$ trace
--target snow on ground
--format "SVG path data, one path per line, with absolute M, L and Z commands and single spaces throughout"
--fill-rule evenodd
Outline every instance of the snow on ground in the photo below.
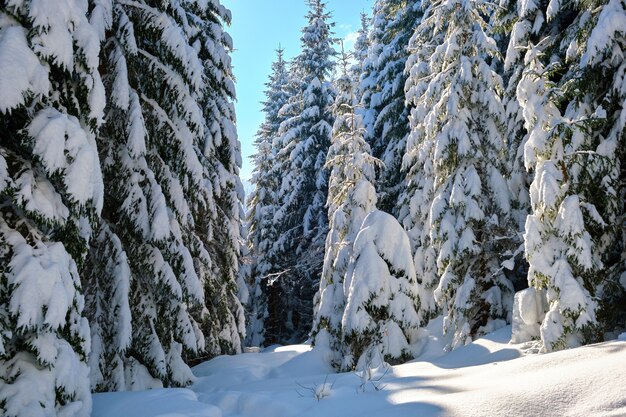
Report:
M 163 389 L 143 392 L 95 394 L 93 417 L 251 417 L 406 416 L 586 416 L 626 416 L 626 341 L 622 334 L 619 340 L 548 354 L 530 354 L 536 350 L 532 344 L 510 345 L 511 328 L 507 327 L 447 354 L 442 351 L 448 340 L 440 334 L 441 318 L 429 325 L 429 340 L 421 356 L 409 363 L 375 371 L 369 381 L 353 373 L 334 374 L 316 351 L 305 345 L 268 348 L 261 352 L 219 357 L 199 365 L 193 369 L 198 381 L 189 389 Z

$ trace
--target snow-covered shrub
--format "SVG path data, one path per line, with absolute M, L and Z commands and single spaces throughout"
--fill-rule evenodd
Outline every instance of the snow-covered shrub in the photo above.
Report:
M 385 385 L 382 381 L 387 374 L 391 368 L 391 366 L 385 362 L 375 367 L 372 367 L 373 363 L 366 364 L 366 367 L 360 371 L 356 372 L 357 376 L 361 379 L 361 383 L 358 390 L 365 393 L 369 386 L 373 387 L 375 391 L 379 391 L 383 389 Z
M 405 232 L 394 217 L 386 213 L 377 210 L 370 213 L 365 219 L 353 245 L 353 249 L 344 284 L 344 290 L 347 297 L 347 303 L 342 319 L 343 342 L 346 350 L 342 368 L 362 370 L 371 367 L 375 367 L 383 361 L 398 363 L 412 358 L 412 347 L 417 341 L 412 339 L 415 330 L 425 324 L 418 313 L 419 304 L 418 287 L 408 238 Z
M 309 392 L 312 397 L 319 401 L 331 395 L 332 390 L 335 382 L 328 382 L 328 374 L 322 383 L 309 386 L 305 386 L 298 383 L 296 384 L 301 388 L 297 391 L 301 397 L 306 395 L 299 390 L 301 389 L 307 392 Z

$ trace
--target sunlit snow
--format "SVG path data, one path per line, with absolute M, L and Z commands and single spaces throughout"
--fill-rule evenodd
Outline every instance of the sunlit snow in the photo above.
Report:
M 219 357 L 199 365 L 193 369 L 198 381 L 189 389 L 166 389 L 142 392 L 94 394 L 94 417 L 128 417 L 187 416 L 192 417 L 261 416 L 265 417 L 392 416 L 516 416 L 520 417 L 557 416 L 615 417 L 626 415 L 626 333 L 619 340 L 547 354 L 534 354 L 534 343 L 510 344 L 511 326 L 505 327 L 470 344 L 446 354 L 442 348 L 450 342 L 441 333 L 442 322 L 440 318 L 432 321 L 428 327 L 428 342 L 422 355 L 410 363 L 387 368 L 381 367 L 366 375 L 351 373 L 334 374 L 320 354 L 306 345 L 267 348 L 261 352 Z

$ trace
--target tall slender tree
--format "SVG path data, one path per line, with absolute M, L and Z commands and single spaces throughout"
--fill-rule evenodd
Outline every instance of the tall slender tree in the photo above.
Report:
M 618 282 L 624 264 L 619 253 L 624 246 L 620 223 L 624 214 L 622 166 L 624 135 L 623 106 L 624 63 L 615 59 L 615 51 L 624 47 L 625 31 L 608 22 L 626 22 L 624 3 L 617 2 L 599 2 L 591 13 L 580 1 L 564 4 L 550 1 L 545 10 L 547 23 L 539 30 L 539 43 L 530 45 L 525 57 L 525 71 L 518 85 L 517 93 L 529 135 L 525 148 L 525 166 L 535 172 L 530 190 L 532 213 L 527 219 L 525 236 L 526 254 L 530 264 L 529 283 L 537 288 L 545 288 L 549 306 L 540 329 L 544 348 L 549 351 L 601 340 L 608 315 L 602 318 L 598 315 L 610 310 L 615 317 L 624 317 L 623 308 L 616 307 L 625 292 Z
M 253 269 L 251 286 L 253 295 L 247 337 L 248 342 L 255 347 L 264 343 L 264 322 L 268 315 L 267 306 L 268 293 L 279 289 L 267 285 L 271 275 L 276 272 L 277 259 L 272 259 L 271 252 L 272 246 L 277 237 L 277 225 L 274 221 L 274 215 L 278 208 L 278 194 L 281 178 L 275 167 L 275 160 L 278 150 L 273 143 L 278 137 L 279 128 L 285 117 L 280 111 L 289 99 L 289 77 L 287 63 L 283 58 L 284 50 L 279 47 L 277 51 L 277 59 L 272 65 L 272 72 L 266 85 L 265 98 L 262 110 L 266 118 L 257 133 L 255 144 L 257 151 L 253 158 L 254 167 L 252 181 L 255 187 L 248 201 L 249 244 L 255 261 Z M 277 294 L 272 298 L 280 298 Z
M 330 78 L 334 65 L 332 58 L 335 54 L 331 17 L 323 0 L 309 0 L 308 24 L 301 33 L 302 51 L 294 60 L 292 67 L 292 79 L 298 81 L 293 87 L 293 95 L 281 111 L 288 117 L 281 125 L 277 142 L 280 148 L 277 158 L 282 178 L 279 194 L 280 207 L 273 218 L 281 225 L 279 236 L 274 246 L 275 259 L 279 259 L 280 283 L 284 291 L 279 312 L 270 314 L 273 328 L 270 340 L 283 342 L 303 340 L 309 331 L 312 321 L 312 301 L 317 288 L 322 267 L 324 238 L 328 230 L 328 222 L 325 207 L 328 190 L 328 171 L 324 167 L 329 147 L 333 121 L 332 108 L 334 93 Z
M 205 85 L 199 100 L 207 126 L 204 136 L 199 136 L 194 147 L 203 165 L 206 191 L 205 200 L 196 205 L 195 230 L 201 241 L 206 247 L 213 264 L 210 275 L 203 279 L 206 305 L 209 311 L 202 316 L 203 328 L 207 342 L 207 350 L 210 355 L 241 353 L 241 342 L 245 334 L 245 321 L 244 310 L 238 298 L 242 288 L 237 283 L 241 240 L 240 227 L 245 196 L 239 173 L 242 164 L 241 147 L 237 134 L 234 102 L 236 98 L 235 83 L 230 54 L 233 50 L 233 40 L 224 28 L 231 24 L 231 12 L 217 0 L 206 3 L 202 2 L 190 2 L 187 14 L 191 26 L 186 30 L 189 34 L 189 46 L 199 50 L 198 55 L 201 60 Z M 214 205 L 210 204 L 212 198 Z
M 364 219 L 375 208 L 376 194 L 373 184 L 375 176 L 375 169 L 379 162 L 371 156 L 369 146 L 365 141 L 362 117 L 358 111 L 358 100 L 355 94 L 356 84 L 348 71 L 348 55 L 342 50 L 342 63 L 343 75 L 336 81 L 337 93 L 333 109 L 335 119 L 332 135 L 332 141 L 325 166 L 330 170 L 329 191 L 327 203 L 330 226 L 326 240 L 324 262 L 320 286 L 315 301 L 315 310 L 313 330 L 314 344 L 317 349 L 326 349 L 329 362 L 340 368 L 342 352 L 341 320 L 345 306 L 344 279 L 351 256 L 353 243 Z
M 364 72 L 364 66 L 367 60 L 369 47 L 370 47 L 370 41 L 369 37 L 370 33 L 371 20 L 365 12 L 361 12 L 360 18 L 361 26 L 358 31 L 358 35 L 354 45 L 354 51 L 352 57 L 353 64 L 350 67 L 349 71 L 355 85 L 355 89 L 354 93 L 357 99 L 358 103 L 361 103 L 362 93 L 360 86 L 360 79 Z
M 413 106 L 410 117 L 412 129 L 404 162 L 409 172 L 403 210 L 410 220 L 405 222 L 417 242 L 416 266 L 424 288 L 434 291 L 435 298 L 445 314 L 444 330 L 453 332 L 452 348 L 468 343 L 475 337 L 504 325 L 509 320 L 513 301 L 513 286 L 503 274 L 498 255 L 505 251 L 511 227 L 509 191 L 505 180 L 504 108 L 501 101 L 502 81 L 490 65 L 499 53 L 495 41 L 487 35 L 488 29 L 484 19 L 491 11 L 488 3 L 458 1 L 452 2 L 433 1 L 411 41 L 414 53 L 409 62 L 410 79 L 407 83 L 407 99 Z M 425 304 L 421 307 L 425 313 L 432 312 L 433 306 Z
M 407 77 L 405 73 L 406 62 L 409 55 L 407 45 L 415 29 L 420 22 L 423 13 L 421 0 L 378 0 L 374 7 L 373 25 L 368 56 L 362 85 L 364 105 L 367 110 L 365 119 L 367 132 L 366 138 L 372 149 L 373 156 L 382 160 L 384 164 L 377 182 L 379 197 L 379 209 L 397 215 L 399 193 L 404 188 L 403 184 L 405 177 L 401 171 L 402 159 L 410 128 L 408 119 L 409 111 L 405 103 L 404 87 Z

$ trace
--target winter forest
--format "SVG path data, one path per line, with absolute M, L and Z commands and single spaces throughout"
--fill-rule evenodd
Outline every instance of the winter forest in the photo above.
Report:
M 98 404 L 131 398 L 109 392 L 147 392 L 191 396 L 205 407 L 175 414 L 200 417 L 319 415 L 291 399 L 244 399 L 231 411 L 216 390 L 249 367 L 242 384 L 290 375 L 278 357 L 300 360 L 297 377 L 306 382 L 304 362 L 318 364 L 327 378 L 286 388 L 321 405 L 324 397 L 346 398 L 340 382 L 357 374 L 362 396 L 397 389 L 384 378 L 402 378 L 401 365 L 417 359 L 440 365 L 477 360 L 477 346 L 499 346 L 494 358 L 519 345 L 520 358 L 552 364 L 551 357 L 612 362 L 617 387 L 626 375 L 626 152 L 626 0 L 375 0 L 373 8 L 361 14 L 357 42 L 348 50 L 336 36 L 331 1 L 307 0 L 306 24 L 301 30 L 299 54 L 289 60 L 279 46 L 264 88 L 263 121 L 254 138 L 237 137 L 236 86 L 231 59 L 235 46 L 227 28 L 236 17 L 218 0 L 3 0 L 0 4 L 0 415 L 10 417 L 158 416 L 166 414 L 111 411 Z M 573 409 L 567 415 L 626 415 L 626 392 L 614 387 L 613 398 L 595 412 Z M 240 141 L 254 141 L 252 192 L 245 196 L 240 174 L 242 161 Z M 467 415 L 428 408 L 417 408 L 425 415 Z M 351 415 L 330 404 L 320 415 Z M 328 375 L 345 376 L 336 386 L 327 382 Z M 589 345 L 599 346 L 596 357 L 584 350 Z M 363 411 L 356 415 L 407 415 Z M 491 416 L 520 414 L 491 411 Z

